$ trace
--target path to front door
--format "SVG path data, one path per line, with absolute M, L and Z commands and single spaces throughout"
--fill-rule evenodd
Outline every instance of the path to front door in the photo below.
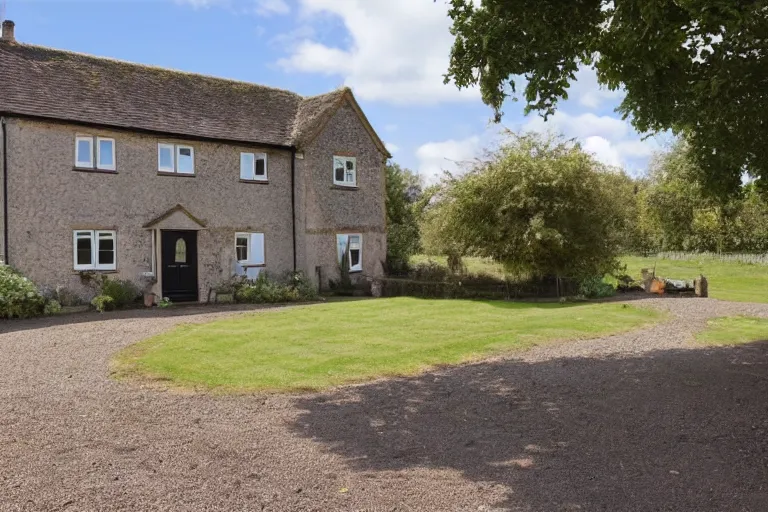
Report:
M 161 231 L 162 297 L 167 297 L 175 302 L 198 301 L 197 235 L 197 231 Z

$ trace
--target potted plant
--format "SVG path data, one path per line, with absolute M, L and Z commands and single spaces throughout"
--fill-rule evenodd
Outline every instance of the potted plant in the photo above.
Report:
M 144 283 L 142 288 L 143 298 L 143 302 L 145 307 L 150 308 L 156 304 L 156 300 L 157 294 L 151 291 L 153 285 L 157 282 L 156 278 L 147 276 L 143 276 Z
M 143 298 L 144 306 L 150 308 L 154 306 L 155 305 L 156 295 L 155 293 L 147 291 L 144 291 L 143 296 Z
M 215 296 L 215 303 L 221 303 L 230 304 L 235 302 L 236 281 L 237 277 L 234 277 L 221 283 L 214 288 Z

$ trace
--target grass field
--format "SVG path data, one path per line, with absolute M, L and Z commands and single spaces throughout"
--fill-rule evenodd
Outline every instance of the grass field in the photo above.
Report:
M 465 257 L 461 259 L 466 268 L 468 273 L 475 275 L 487 275 L 499 278 L 504 280 L 505 275 L 504 268 L 498 263 L 489 258 L 469 257 Z M 413 264 L 425 263 L 431 261 L 447 267 L 447 261 L 445 256 L 429 256 L 420 254 L 412 256 L 410 261 Z
M 632 329 L 663 318 L 663 313 L 617 304 L 534 304 L 453 300 L 426 300 L 409 298 L 338 302 L 251 314 L 200 325 L 186 325 L 128 348 L 117 356 L 113 366 L 117 378 L 146 378 L 164 381 L 172 387 L 215 389 L 221 391 L 312 390 L 384 376 L 414 374 L 434 365 L 460 363 L 556 340 L 569 340 L 596 337 Z
M 621 260 L 627 265 L 628 273 L 633 276 L 639 278 L 641 269 L 656 267 L 656 274 L 661 277 L 683 279 L 692 279 L 703 273 L 709 281 L 709 293 L 711 297 L 723 300 L 743 302 L 768 302 L 768 266 L 747 264 L 734 262 L 723 262 L 710 258 L 705 258 L 685 261 L 635 257 L 626 257 Z
M 708 321 L 706 329 L 696 335 L 696 340 L 704 344 L 715 345 L 732 345 L 751 342 L 768 340 L 768 319 L 751 317 L 738 316 L 734 317 L 725 317 L 713 319 Z
M 691 280 L 703 273 L 709 281 L 710 297 L 728 301 L 768 303 L 768 265 L 763 265 L 732 262 L 723 262 L 710 257 L 693 258 L 689 260 L 674 260 L 626 256 L 622 258 L 622 262 L 627 265 L 627 273 L 639 280 L 642 268 L 656 268 L 656 274 L 661 277 Z M 503 278 L 504 272 L 502 266 L 492 260 L 481 258 L 465 258 L 464 262 L 469 273 L 498 276 Z M 413 258 L 413 262 L 428 261 L 427 256 L 420 255 Z M 445 258 L 431 257 L 432 260 L 445 265 Z

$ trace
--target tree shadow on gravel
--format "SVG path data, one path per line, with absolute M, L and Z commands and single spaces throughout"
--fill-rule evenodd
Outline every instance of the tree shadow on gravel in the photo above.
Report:
M 504 509 L 532 511 L 764 510 L 768 501 L 768 341 L 729 348 L 659 351 L 628 359 L 560 359 L 533 363 L 511 360 L 470 365 L 431 372 L 417 377 L 383 381 L 297 399 L 297 407 L 302 411 L 294 427 L 296 433 L 324 444 L 328 451 L 343 456 L 355 471 L 378 471 L 426 468 L 459 470 L 469 482 L 504 485 L 507 499 L 490 505 Z

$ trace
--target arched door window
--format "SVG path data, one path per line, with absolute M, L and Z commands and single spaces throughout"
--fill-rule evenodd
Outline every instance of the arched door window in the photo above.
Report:
M 176 242 L 175 249 L 175 263 L 187 263 L 187 248 L 185 240 L 182 238 L 178 238 Z

